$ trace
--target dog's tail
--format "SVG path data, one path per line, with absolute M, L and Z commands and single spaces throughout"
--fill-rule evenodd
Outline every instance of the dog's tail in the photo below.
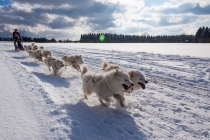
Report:
M 102 70 L 105 70 L 108 65 L 108 64 L 104 59 L 102 66 Z
M 88 70 L 87 66 L 83 66 L 82 69 L 81 74 L 82 72 L 82 77 L 86 72 L 87 74 Z
M 32 42 L 31 46 L 33 46 L 35 43 L 36 42 Z

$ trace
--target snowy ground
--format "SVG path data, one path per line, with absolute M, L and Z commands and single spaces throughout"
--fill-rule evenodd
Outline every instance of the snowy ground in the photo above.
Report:
M 134 49 L 127 44 L 123 47 L 118 44 L 97 44 L 97 49 L 95 44 L 56 44 L 41 44 L 47 49 L 52 51 L 54 56 L 60 58 L 64 55 L 69 54 L 82 54 L 85 64 L 89 67 L 90 71 L 96 72 L 100 72 L 102 61 L 105 59 L 110 63 L 118 64 L 125 68 L 133 68 L 143 71 L 149 81 L 145 90 L 140 90 L 130 94 L 126 94 L 125 107 L 121 108 L 119 104 L 113 99 L 107 108 L 100 106 L 95 93 L 87 100 L 83 100 L 83 95 L 81 86 L 82 82 L 79 73 L 70 67 L 61 70 L 58 76 L 54 76 L 42 62 L 34 62 L 25 51 L 15 52 L 12 43 L 4 42 L 0 44 L 0 70 L 1 74 L 0 79 L 0 139 L 43 139 L 102 140 L 112 139 L 115 140 L 131 140 L 135 139 L 139 140 L 152 139 L 185 139 L 189 140 L 200 139 L 210 139 L 210 70 L 210 46 L 208 49 L 205 44 L 199 44 L 200 48 L 207 48 L 203 57 L 196 56 L 196 46 L 186 54 L 174 55 L 175 51 L 169 48 L 165 53 L 157 52 L 157 44 L 150 44 L 150 51 L 139 51 Z M 189 48 L 188 44 L 180 44 L 184 47 Z M 172 44 L 162 44 L 163 48 Z M 152 45 L 154 45 L 154 50 L 151 54 Z M 113 46 L 112 50 L 106 49 Z M 115 47 L 119 47 L 117 51 Z M 123 48 L 121 52 L 119 48 Z M 126 46 L 128 51 L 125 50 Z

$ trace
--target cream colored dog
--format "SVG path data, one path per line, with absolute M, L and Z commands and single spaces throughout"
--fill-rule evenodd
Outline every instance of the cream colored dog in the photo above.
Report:
M 31 45 L 26 46 L 28 45 L 24 45 L 24 47 L 26 51 L 29 55 L 30 57 L 30 55 L 29 51 L 32 50 L 33 50 L 33 45 L 34 47 L 35 42 L 32 42 Z
M 24 45 L 24 48 L 29 55 L 30 57 L 29 51 L 32 50 L 32 46 L 30 45 Z
M 38 46 L 37 45 L 33 45 L 32 48 L 34 50 L 38 50 Z
M 27 48 L 28 46 L 28 51 L 31 50 L 32 50 L 32 45 L 28 45 Z
M 37 50 L 33 51 L 34 50 L 29 50 L 29 55 L 33 58 L 34 58 L 35 63 L 36 61 L 37 60 L 43 62 L 42 58 L 42 54 L 41 50 Z
M 34 46 L 35 42 L 33 42 L 32 41 L 31 46 Z
M 44 59 L 44 62 L 47 67 L 48 67 L 49 71 L 51 71 L 50 68 L 51 66 L 53 69 L 53 71 L 56 76 L 58 72 L 63 66 L 64 66 L 63 61 L 50 57 L 46 57 L 48 58 Z
M 66 66 L 70 65 L 75 69 L 80 72 L 81 72 L 80 65 L 83 64 L 83 59 L 81 55 L 73 55 L 71 56 L 63 56 L 62 59 L 64 61 L 65 69 L 66 67 Z
M 113 69 L 119 69 L 120 67 L 118 65 L 114 64 L 108 64 L 104 59 L 102 66 L 102 70 L 105 71 L 109 71 Z
M 131 70 L 127 70 L 127 72 L 129 75 L 131 81 L 133 82 L 134 86 L 131 88 L 125 91 L 129 93 L 135 90 L 141 89 L 145 89 L 146 88 L 145 84 L 149 83 L 148 82 L 145 77 L 145 76 L 141 71 L 133 69 L 129 69 Z M 119 68 L 119 66 L 115 64 L 110 64 L 110 65 L 105 61 L 104 61 L 102 66 L 102 70 L 107 71 L 109 71 L 113 69 Z M 122 92 L 120 93 L 124 100 L 124 93 L 126 92 Z
M 129 76 L 126 72 L 117 69 L 115 70 L 111 70 L 108 72 L 101 74 L 94 74 L 88 71 L 87 67 L 83 67 L 82 72 L 81 70 L 82 76 L 81 74 L 83 85 L 83 91 L 85 98 L 93 92 L 94 92 L 97 94 L 100 104 L 105 107 L 108 106 L 102 101 L 104 100 L 108 102 L 110 101 L 109 97 L 113 97 L 117 100 L 119 100 L 121 106 L 124 107 L 123 100 L 122 96 L 120 96 L 120 93 L 125 91 L 126 90 L 127 90 L 133 86 L 133 83 L 130 81 Z
M 28 54 L 28 45 L 24 45 L 24 48 Z
M 42 50 L 42 56 L 46 58 L 50 56 L 51 58 L 52 56 L 52 52 L 48 50 Z

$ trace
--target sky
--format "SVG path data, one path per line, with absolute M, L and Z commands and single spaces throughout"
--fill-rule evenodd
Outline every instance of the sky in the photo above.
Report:
M 131 35 L 140 35 L 147 33 L 150 35 L 177 35 L 185 33 L 185 34 L 194 35 L 200 26 L 209 27 L 210 23 L 210 0 L 160 0 L 156 1 L 152 0 L 131 0 L 127 1 L 117 0 L 80 0 L 74 1 L 64 0 L 60 1 L 54 0 L 38 0 L 34 1 L 28 0 L 0 0 L 0 36 L 5 37 L 12 35 L 13 30 L 17 28 L 22 36 L 39 37 L 62 39 L 79 40 L 81 35 L 81 34 L 96 33 L 107 33 Z

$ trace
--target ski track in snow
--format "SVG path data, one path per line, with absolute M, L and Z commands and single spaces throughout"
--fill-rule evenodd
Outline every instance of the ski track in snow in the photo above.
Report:
M 210 58 L 201 58 L 188 56 L 170 55 L 165 55 L 142 52 L 129 52 L 113 51 L 97 49 L 89 49 L 70 47 L 53 47 L 46 44 L 45 48 L 52 51 L 54 57 L 60 58 L 64 55 L 78 54 L 82 54 L 85 65 L 87 65 L 90 71 L 97 72 L 101 72 L 102 61 L 106 59 L 108 63 L 118 64 L 123 68 L 137 69 L 143 71 L 146 76 L 149 80 L 145 90 L 136 91 L 130 94 L 126 93 L 125 98 L 125 107 L 121 108 L 119 104 L 114 99 L 109 103 L 109 107 L 105 108 L 101 107 L 95 94 L 91 95 L 88 100 L 84 100 L 83 97 L 80 75 L 78 72 L 70 67 L 61 70 L 57 76 L 54 76 L 42 62 L 35 62 L 24 51 L 16 52 L 6 48 L 12 48 L 12 45 L 4 44 L 5 48 L 1 48 L 1 53 L 4 53 L 4 60 L 9 62 L 9 67 L 20 82 L 20 86 L 28 93 L 33 94 L 42 94 L 38 97 L 42 98 L 48 106 L 50 126 L 50 132 L 54 135 L 53 139 L 96 139 L 100 140 L 111 139 L 165 139 L 204 139 L 209 137 L 210 127 L 210 64 Z

